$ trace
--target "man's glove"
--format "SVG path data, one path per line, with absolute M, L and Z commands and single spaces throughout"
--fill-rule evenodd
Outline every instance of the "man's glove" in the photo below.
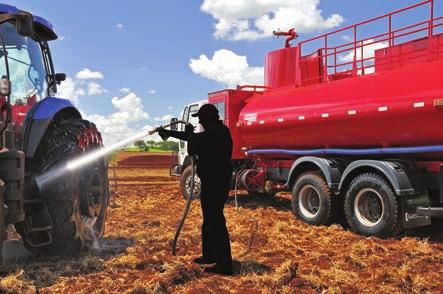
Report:
M 185 127 L 185 132 L 188 134 L 192 134 L 194 131 L 195 127 L 191 124 L 186 124 Z
M 169 131 L 162 127 L 158 127 L 160 128 L 157 128 L 158 135 L 162 138 L 163 141 L 166 141 L 169 137 Z

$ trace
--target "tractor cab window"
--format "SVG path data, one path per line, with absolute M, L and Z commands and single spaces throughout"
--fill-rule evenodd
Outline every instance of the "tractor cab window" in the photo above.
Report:
M 39 43 L 28 37 L 24 37 L 18 34 L 15 26 L 8 22 L 0 25 L 0 35 L 5 45 L 8 60 L 11 84 L 12 85 L 10 98 L 12 106 L 31 106 L 45 97 L 47 85 L 46 84 L 46 72 L 43 60 L 42 52 Z M 0 75 L 6 75 L 6 66 L 4 53 L 0 46 Z

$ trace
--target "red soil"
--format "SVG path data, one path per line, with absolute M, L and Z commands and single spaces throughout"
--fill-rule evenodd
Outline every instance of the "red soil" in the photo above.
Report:
M 132 153 L 132 154 L 128 152 L 119 157 L 118 162 L 118 167 L 169 167 L 172 162 L 172 155 L 169 153 L 161 154 L 157 153 L 140 153 L 142 152 Z

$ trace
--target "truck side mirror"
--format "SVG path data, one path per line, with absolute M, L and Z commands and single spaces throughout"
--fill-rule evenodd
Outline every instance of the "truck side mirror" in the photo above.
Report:
M 172 123 L 176 122 L 178 119 L 179 118 L 171 118 L 170 123 L 172 124 L 172 126 L 171 124 L 170 128 L 172 131 L 177 131 L 178 129 L 178 124 L 173 124 Z
M 55 80 L 58 85 L 63 81 L 67 80 L 66 79 L 66 74 L 64 73 L 56 73 L 55 76 Z
M 16 25 L 18 33 L 23 36 L 28 37 L 32 37 L 34 34 L 34 22 L 32 14 L 31 14 L 27 12 L 21 12 L 17 14 L 16 19 Z

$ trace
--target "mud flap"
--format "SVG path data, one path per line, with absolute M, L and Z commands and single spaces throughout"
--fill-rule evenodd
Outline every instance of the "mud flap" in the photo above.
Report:
M 429 200 L 429 196 L 426 192 L 419 195 L 401 196 L 401 207 L 402 225 L 404 229 L 409 229 L 423 226 L 427 226 L 431 224 L 431 216 L 421 216 L 417 214 L 417 207 L 421 206 L 422 207 L 429 207 L 431 203 L 430 198 Z

